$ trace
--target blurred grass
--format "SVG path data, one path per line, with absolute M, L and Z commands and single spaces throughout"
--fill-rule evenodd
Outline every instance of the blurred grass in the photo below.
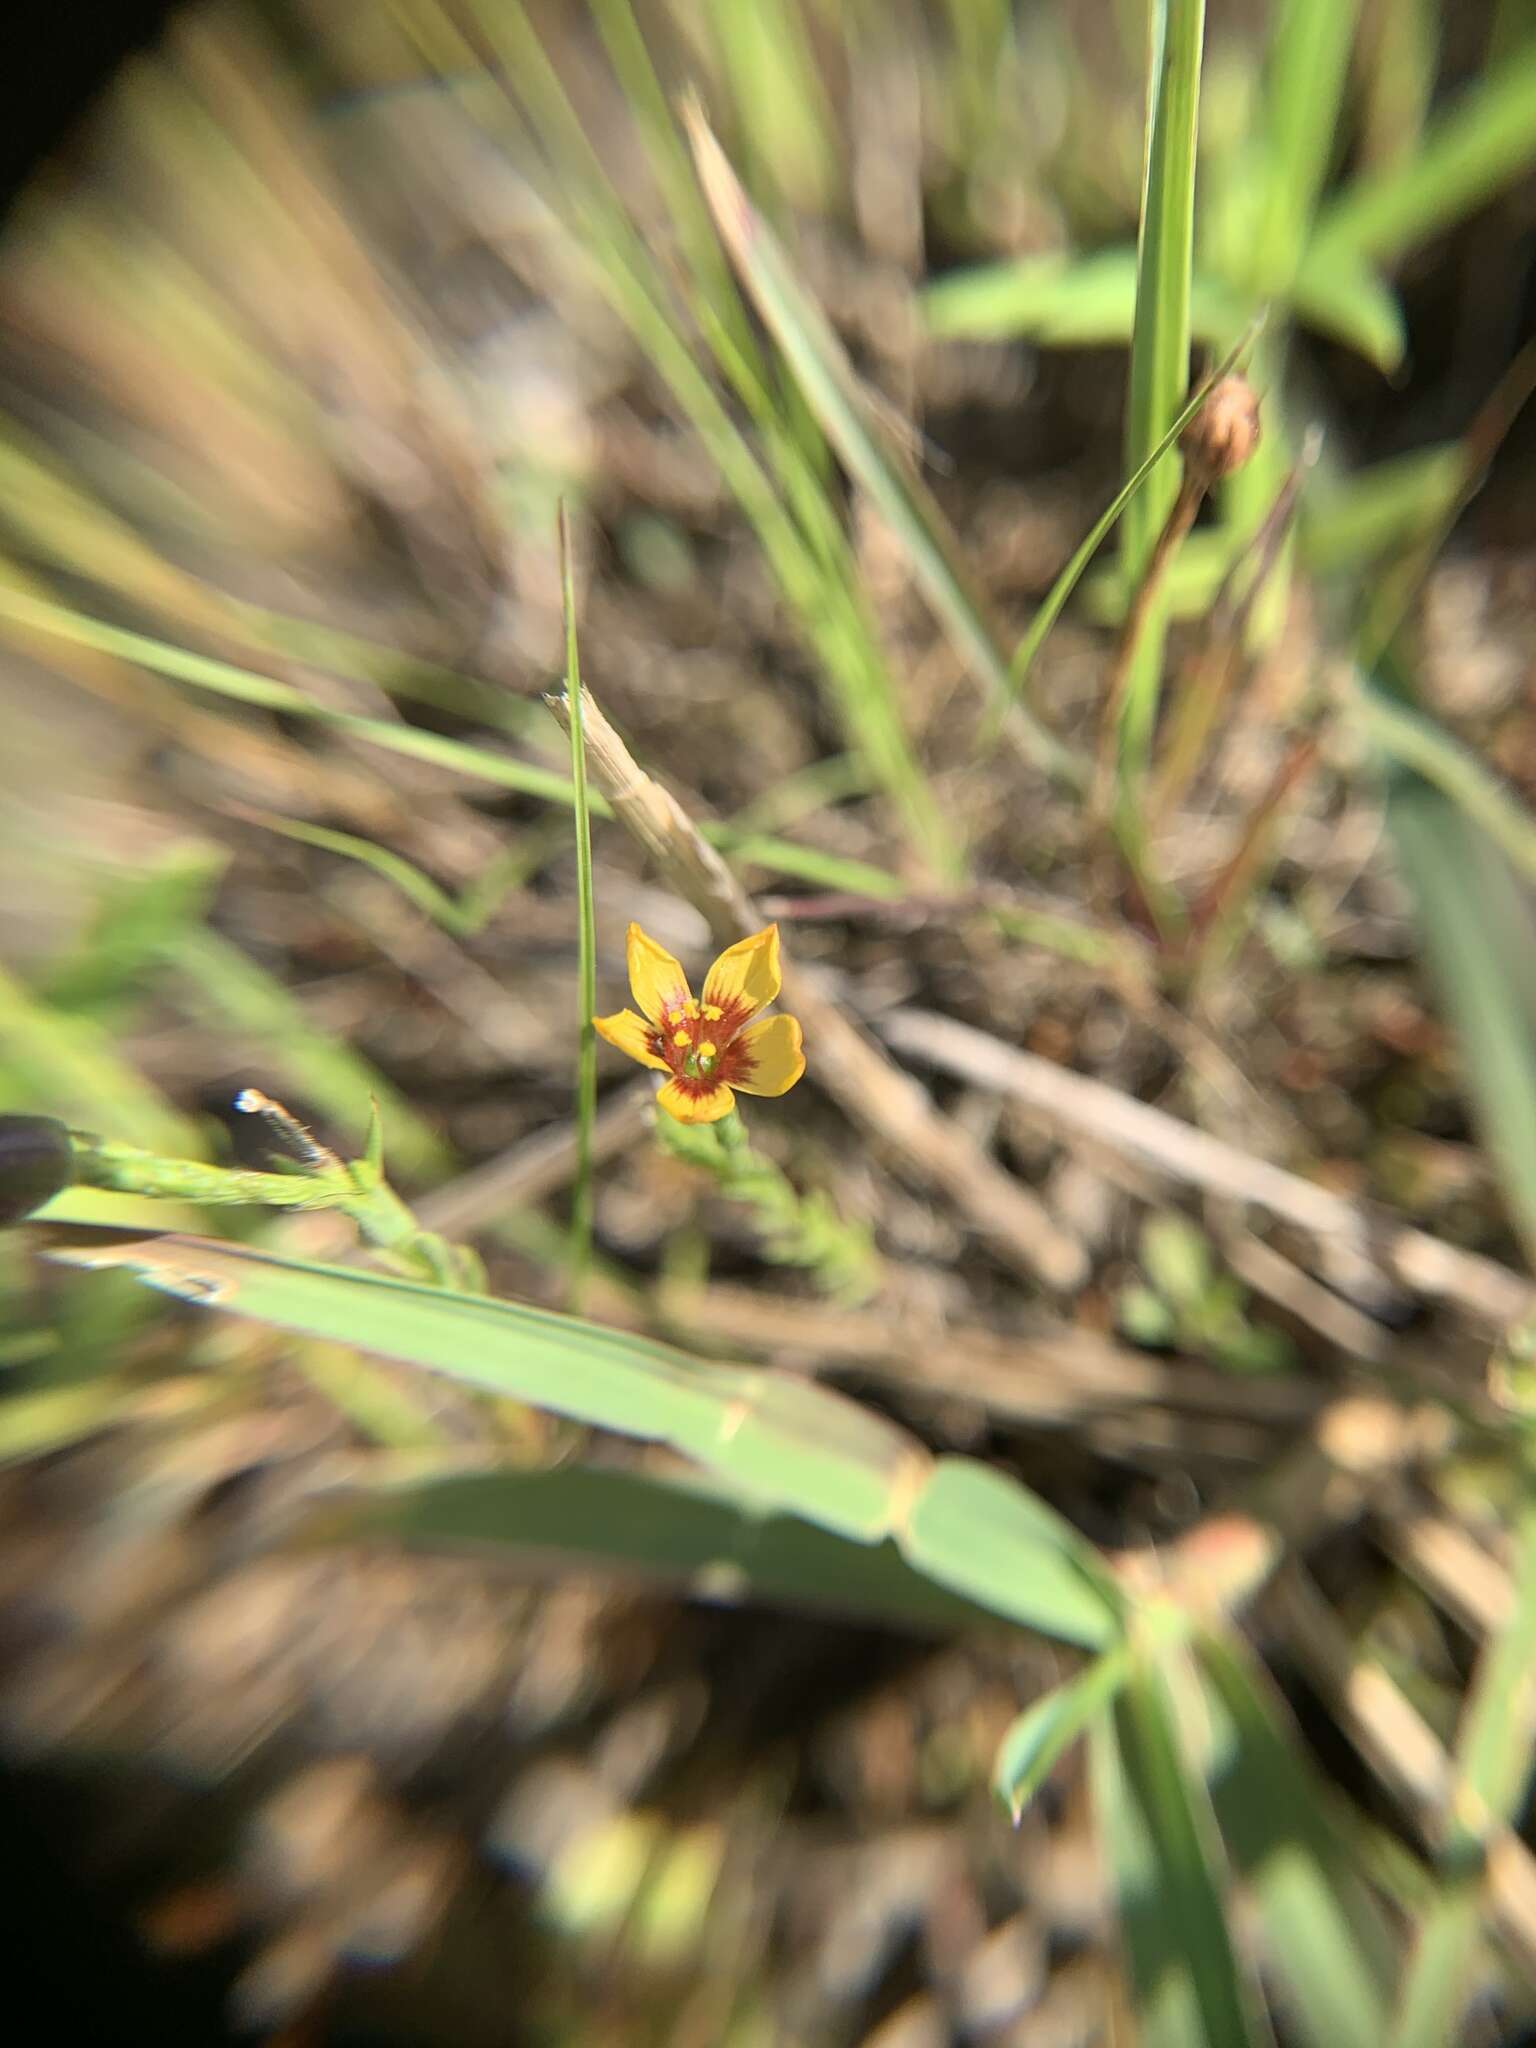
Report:
M 655 768 L 712 786 L 719 730 L 684 661 L 748 610 L 732 645 L 746 760 L 707 838 L 739 866 L 884 904 L 836 920 L 830 979 L 856 1016 L 932 985 L 1010 1045 L 1039 1031 L 1053 1058 L 1106 1060 L 1134 1095 L 1171 1051 L 1193 1072 L 1170 1084 L 1218 1124 L 1236 1113 L 1233 1073 L 1270 1110 L 1299 1165 L 1374 1192 L 1375 1151 L 1400 1138 L 1467 1182 L 1445 1232 L 1501 1254 L 1536 1231 L 1528 781 L 1490 737 L 1499 720 L 1441 701 L 1414 657 L 1426 555 L 1485 463 L 1445 440 L 1352 469 L 1347 445 L 1301 483 L 1263 587 L 1217 598 L 1271 514 L 1318 387 L 1301 380 L 1292 329 L 1305 325 L 1406 377 L 1411 336 L 1396 282 L 1437 237 L 1511 194 L 1536 157 L 1536 46 L 1524 9 L 1499 7 L 1452 89 L 1428 0 L 1385 9 L 1276 0 L 1252 37 L 1180 0 L 1149 8 L 1144 175 L 1136 209 L 1132 76 L 1141 10 L 1120 9 L 1123 49 L 1090 52 L 1070 9 L 1025 22 L 994 0 L 956 0 L 894 30 L 872 10 L 594 0 L 571 36 L 558 14 L 489 0 L 398 0 L 357 24 L 324 20 L 325 65 L 347 90 L 403 94 L 475 131 L 529 208 L 482 239 L 510 274 L 519 237 L 569 331 L 601 299 L 598 355 L 631 417 L 664 414 L 665 428 L 723 482 L 721 498 L 661 513 L 676 588 L 635 628 L 615 538 L 626 492 L 542 420 L 535 453 L 480 447 L 424 303 L 416 304 L 335 193 L 340 141 L 314 125 L 306 85 L 247 27 L 195 24 L 177 60 L 130 81 L 132 174 L 47 219 L 33 207 L 4 282 L 5 311 L 33 352 L 64 350 L 88 402 L 68 382 L 21 409 L 0 440 L 0 618 L 15 652 L 127 723 L 133 779 L 178 825 L 168 850 L 111 872 L 107 840 L 70 945 L 0 973 L 0 1109 L 44 1110 L 169 1155 L 210 1147 L 175 1071 L 175 1033 L 238 1046 L 355 1145 L 382 1108 L 392 1159 L 418 1182 L 450 1173 L 474 1115 L 502 1133 L 506 1076 L 475 1077 L 471 1116 L 417 1101 L 412 1057 L 340 1038 L 303 992 L 300 890 L 209 830 L 249 821 L 384 882 L 446 948 L 430 986 L 505 924 L 498 966 L 533 955 L 509 1000 L 529 1022 L 552 900 L 573 910 L 578 1071 L 572 1227 L 516 1203 L 489 1218 L 542 1281 L 639 1319 L 655 1306 L 630 1261 L 594 1251 L 593 1005 L 599 933 L 578 719 L 567 779 L 527 688 L 560 665 L 541 633 L 540 518 L 563 491 L 595 537 L 582 654 L 621 674 L 637 648 L 662 654 L 632 686 Z M 910 1396 L 924 1435 L 978 1447 L 934 1460 L 918 1436 L 797 1373 L 688 1360 L 644 1337 L 517 1304 L 403 1286 L 285 1249 L 153 1240 L 75 1257 L 137 1267 L 172 1294 L 208 1288 L 265 1335 L 195 1348 L 209 1386 L 285 1357 L 365 1443 L 433 1462 L 405 1477 L 386 1457 L 314 1514 L 306 1535 L 640 1568 L 685 1585 L 947 1633 L 982 1613 L 1095 1651 L 993 1730 L 993 1787 L 1032 1826 L 1048 1781 L 1073 1785 L 1085 1735 L 1104 1865 L 1118 1892 L 1135 2039 L 1367 2045 L 1455 2041 L 1523 1966 L 1485 1946 L 1490 1852 L 1519 1842 L 1530 1754 L 1531 1542 L 1526 1444 L 1482 1402 L 1478 1368 L 1435 1327 L 1439 1374 L 1278 1252 L 1241 1286 L 1214 1232 L 1207 1281 L 1224 1302 L 1279 1288 L 1251 1332 L 1299 1381 L 1380 1385 L 1420 1404 L 1431 1478 L 1474 1440 L 1505 1488 L 1474 1524 L 1514 1591 L 1469 1680 L 1435 1656 L 1423 1605 L 1398 1604 L 1373 1531 L 1403 1513 L 1404 1494 L 1342 1479 L 1373 1504 L 1346 1539 L 1319 1506 L 1295 1550 L 1336 1539 L 1370 1597 L 1340 1597 L 1340 1628 L 1403 1640 L 1406 1678 L 1458 1716 L 1451 1799 L 1429 1850 L 1373 1852 L 1359 1786 L 1326 1782 L 1228 1607 L 1147 1593 L 1134 1555 L 1112 1566 L 1002 1464 L 1026 1457 L 1089 1527 L 1172 1528 L 1164 1436 L 1187 1426 L 1097 1412 L 1088 1394 L 1050 1449 L 971 1389 Z M 1215 518 L 1188 537 L 1140 649 L 1120 735 L 1122 838 L 1176 913 L 1224 888 L 1219 946 L 1156 940 L 1099 824 L 1080 805 L 1080 734 L 1104 663 L 1074 698 L 1069 663 L 1035 662 L 1095 549 L 1122 516 L 1120 569 L 1086 593 L 1092 615 L 1123 613 L 1177 489 L 1172 441 L 1202 363 L 1242 347 L 1270 306 L 1251 372 L 1262 390 L 1266 439 Z M 1001 345 L 1128 347 L 1123 465 L 1109 510 L 1076 546 L 1096 477 L 1040 573 L 1017 573 L 996 619 L 970 463 L 1007 471 L 1010 398 L 969 431 L 959 381 L 939 430 L 954 433 L 956 478 L 923 480 L 924 371 L 985 343 L 990 375 L 1017 360 Z M 0 1430 L 9 1462 L 133 1423 L 181 1342 L 100 1296 L 94 1328 L 43 1301 L 19 1313 Z M 1288 1004 L 1369 1008 L 1371 982 L 1416 1011 L 1417 964 L 1367 952 L 1363 970 L 1337 903 L 1380 909 L 1384 882 L 1407 882 L 1434 994 L 1400 1034 L 1400 1097 L 1365 1118 L 1345 1087 L 1291 1087 Z M 898 1324 L 941 1303 L 1026 1359 L 1019 1315 L 1033 1318 L 971 1250 L 908 1252 L 943 1216 L 914 1218 L 837 1126 L 822 1146 L 891 1234 Z M 556 1463 L 574 1440 L 498 1419 L 474 1443 L 493 1469 L 445 1469 L 458 1436 L 409 1376 L 353 1346 L 643 1442 L 662 1439 L 708 1470 Z M 1232 661 L 1187 800 L 1169 820 L 1143 815 L 1162 694 L 1187 681 L 1169 620 Z M 1394 863 L 1287 849 L 1266 809 L 1264 723 L 1319 756 L 1296 797 L 1310 847 L 1385 796 Z M 848 82 L 879 61 L 918 73 L 920 116 L 895 167 L 849 122 Z M 49 1226 L 196 1230 L 186 1206 L 150 1211 L 75 1189 L 50 1209 Z M 633 1211 L 656 1209 L 661 1259 L 687 1260 L 662 1177 L 625 1184 L 594 1221 L 644 1246 Z M 807 663 L 804 758 L 777 767 L 770 714 L 790 700 L 778 611 Z M 1132 1269 L 1136 1216 L 1115 1212 L 1081 1328 L 1098 1332 Z M 421 654 L 388 640 L 389 605 L 336 604 L 369 574 L 427 614 Z M 1026 766 L 970 745 L 1029 673 Z M 568 1859 L 559 1892 L 570 1925 L 624 1920 L 592 1869 Z M 1374 664 L 1379 618 L 1409 614 L 1391 657 L 1334 700 L 1317 680 L 1349 651 Z M 534 806 L 572 810 L 577 833 L 573 899 Z M 1192 1516 L 1232 1489 L 1225 1467 L 1191 1448 Z M 567 690 L 579 704 L 569 554 L 557 577 Z M 1034 943 L 1087 967 L 1055 964 L 1048 985 L 1068 1026 L 1021 972 Z M 992 1142 L 984 1078 L 955 1101 L 956 1123 Z M 532 1123 L 569 1071 L 530 1057 Z M 1470 1102 L 1482 1144 L 1442 1138 L 1444 1104 Z M 1047 879 L 1052 896 L 992 903 L 992 879 Z M 1297 960 L 1277 974 L 1261 933 L 1293 923 Z M 1328 1013 L 1375 1075 L 1371 1028 Z M 1455 1054 L 1404 1052 L 1444 1016 Z M 1300 682 L 1261 655 L 1298 634 Z M 1038 1176 L 1031 1134 L 1003 1142 Z

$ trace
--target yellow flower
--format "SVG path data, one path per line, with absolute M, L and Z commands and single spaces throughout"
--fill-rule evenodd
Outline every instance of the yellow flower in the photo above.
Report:
M 694 1000 L 681 964 L 632 922 L 627 934 L 627 959 L 631 991 L 642 1015 L 629 1010 L 593 1020 L 599 1034 L 638 1062 L 671 1076 L 657 1097 L 661 1107 L 684 1123 L 710 1123 L 725 1117 L 734 1106 L 734 1090 L 765 1096 L 783 1095 L 804 1073 L 801 1026 L 787 1015 L 752 1021 L 780 993 L 779 932 L 775 924 L 723 951 L 707 973 L 701 1001 Z

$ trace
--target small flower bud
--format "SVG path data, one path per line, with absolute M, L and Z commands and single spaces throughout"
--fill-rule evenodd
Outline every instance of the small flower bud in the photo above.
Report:
M 50 1117 L 22 1114 L 0 1114 L 0 1226 L 17 1222 L 48 1202 L 74 1180 L 74 1153 L 66 1125 Z
M 1218 381 L 1179 438 L 1188 471 L 1205 488 L 1211 488 L 1248 463 L 1262 436 L 1258 395 L 1244 377 L 1235 374 Z

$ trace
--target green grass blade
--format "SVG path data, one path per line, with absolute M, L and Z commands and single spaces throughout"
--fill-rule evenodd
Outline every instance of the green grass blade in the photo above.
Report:
M 552 160 L 549 205 L 568 224 L 596 280 L 670 391 L 742 508 L 837 698 L 839 714 L 883 788 L 893 797 L 923 852 L 942 873 L 959 867 L 949 830 L 912 752 L 889 671 L 860 591 L 850 549 L 826 492 L 793 432 L 734 342 L 730 321 L 715 308 L 706 283 L 693 303 L 701 328 L 764 440 L 777 483 L 747 441 L 697 357 L 695 337 L 683 325 L 669 279 L 625 210 L 521 4 L 471 0 L 475 19 L 500 64 L 502 81 L 526 112 Z M 410 11 L 442 29 L 442 15 L 417 1 Z M 459 62 L 479 62 L 466 45 Z
M 1399 765 L 1389 774 L 1387 821 L 1417 906 L 1430 969 L 1460 1044 L 1464 1076 L 1474 1115 L 1501 1179 L 1511 1217 L 1530 1251 L 1536 1255 L 1536 1059 L 1533 1055 L 1533 1025 L 1536 1021 L 1536 925 L 1497 847 L 1456 801 L 1414 769 Z
M 592 1140 L 597 1095 L 595 918 L 584 731 L 584 701 L 579 659 L 569 527 L 563 504 L 559 516 L 559 546 L 566 657 L 564 697 L 568 708 L 577 864 L 578 980 L 576 1029 L 578 1050 L 575 1112 L 576 1160 L 572 1190 L 568 1290 L 568 1305 L 573 1313 L 581 1311 L 591 1259 L 594 1194 Z
M 1397 296 L 1375 271 L 1363 264 L 1317 247 L 1304 257 L 1291 289 L 1292 309 L 1299 318 L 1322 335 L 1350 346 L 1387 376 L 1399 371 L 1406 353 L 1407 339 L 1403 311 Z
M 921 482 L 885 450 L 870 403 L 825 316 L 799 284 L 775 236 L 753 208 L 697 106 L 686 117 L 700 177 L 722 238 L 757 308 L 782 351 L 814 415 L 844 464 L 878 509 L 904 551 L 929 604 L 957 650 L 989 694 L 1001 698 L 1008 694 L 1008 665 L 976 594 L 971 590 L 954 541 Z M 1082 778 L 1077 758 L 1021 710 L 1016 714 L 1021 742 L 1043 768 L 1074 783 Z
M 1423 1916 L 1390 2037 L 1390 2048 L 1432 2048 L 1456 2038 L 1478 1944 L 1483 1932 L 1482 1849 L 1492 1829 L 1515 1824 L 1529 1791 L 1536 1743 L 1536 1696 L 1530 1680 L 1536 1665 L 1536 1505 L 1528 1499 L 1521 1508 L 1515 1538 L 1514 1599 L 1506 1622 L 1484 1647 L 1453 1748 L 1459 1786 L 1448 1820 L 1446 1887 Z
M 1356 703 L 1365 729 L 1382 752 L 1400 766 L 1413 771 L 1451 800 L 1528 879 L 1536 882 L 1536 820 L 1517 798 L 1505 790 L 1472 752 L 1430 718 L 1359 676 Z
M 1325 482 L 1320 474 L 1305 496 L 1299 512 L 1300 549 L 1307 566 L 1320 577 L 1344 575 L 1429 533 L 1449 515 L 1466 482 L 1466 460 L 1460 444 L 1450 443 L 1416 451 Z
M 1254 243 L 1256 284 L 1264 293 L 1280 293 L 1291 283 L 1305 244 L 1329 167 L 1357 20 L 1359 0 L 1279 0 L 1270 37 L 1262 103 L 1269 160 L 1262 222 Z
M 471 1473 L 382 1484 L 358 1495 L 324 1503 L 297 1541 L 349 1544 L 367 1540 L 428 1550 L 493 1550 L 558 1557 L 576 1566 L 645 1571 L 684 1585 L 707 1599 L 829 1608 L 850 1618 L 943 1633 L 987 1620 L 986 1611 L 938 1588 L 902 1560 L 889 1542 L 870 1547 L 785 1516 L 763 1517 L 697 1474 L 654 1475 L 609 1468 L 569 1466 L 554 1471 Z
M 199 655 L 0 586 L 0 615 L 12 616 L 70 642 L 108 652 L 192 686 L 285 715 L 307 719 L 391 751 L 434 763 L 474 779 L 569 807 L 574 801 L 574 788 L 566 777 L 495 750 L 405 725 L 337 711 L 319 703 L 292 686 L 214 658 Z M 755 831 L 742 833 L 729 825 L 704 820 L 700 830 L 714 844 L 772 869 L 833 888 L 896 897 L 908 894 L 908 885 L 887 871 Z M 588 808 L 593 816 L 612 816 L 602 797 L 591 794 Z
M 1133 474 L 1148 460 L 1182 407 L 1189 384 L 1190 315 L 1199 88 L 1204 34 L 1204 0 L 1154 0 L 1150 20 L 1151 39 L 1144 169 L 1138 250 L 1136 307 L 1131 349 L 1125 432 L 1125 468 Z M 1138 779 L 1148 754 L 1160 690 L 1166 606 L 1160 597 L 1150 605 L 1128 677 L 1120 723 L 1119 752 L 1123 773 Z M 1127 590 L 1137 587 L 1176 497 L 1179 484 L 1172 458 L 1163 458 L 1128 505 L 1121 530 L 1121 569 Z
M 837 1393 L 789 1375 L 705 1363 L 652 1341 L 537 1309 L 210 1240 L 167 1235 L 142 1241 L 61 1248 L 50 1256 L 92 1268 L 124 1268 L 165 1292 L 309 1336 L 349 1343 L 627 1436 L 670 1444 L 756 1503 L 868 1545 L 890 1538 L 922 1575 L 1003 1617 L 1093 1649 L 1120 1632 L 1119 1599 L 1105 1569 L 1076 1534 L 1028 1491 L 1001 1473 L 962 1458 L 932 1459 L 907 1432 Z
M 1484 204 L 1536 159 L 1536 38 L 1531 38 L 1495 70 L 1464 91 L 1431 125 L 1413 155 L 1354 182 L 1318 219 L 1314 247 L 1329 259 L 1389 265 L 1418 243 Z
M 1204 0 L 1153 0 L 1150 16 L 1150 51 L 1144 168 L 1125 438 L 1125 468 L 1133 474 L 1155 450 L 1185 400 L 1188 382 L 1197 121 L 1204 24 Z M 1171 463 L 1155 471 L 1129 510 L 1122 531 L 1122 563 L 1128 585 L 1138 580 L 1178 488 Z
M 1112 1702 L 1130 1671 L 1128 1650 L 1121 1646 L 1104 1653 L 1074 1678 L 1037 1700 L 1012 1723 L 999 1746 L 992 1773 L 992 1788 L 1016 1824 L 1063 1753 Z
M 1210 1811 L 1201 1808 L 1205 1790 L 1192 1779 L 1179 1752 L 1165 1682 L 1156 1668 L 1143 1667 L 1122 1691 L 1113 1715 L 1091 1725 L 1090 1754 L 1096 1819 L 1102 1850 L 1115 1882 L 1142 2048 L 1240 2048 L 1264 2040 L 1250 2013 L 1248 1996 L 1231 1949 Z
M 1028 338 L 1046 347 L 1107 346 L 1127 343 L 1133 332 L 1137 291 L 1137 253 L 1129 246 L 1076 257 L 1060 254 L 1026 257 L 954 272 L 927 286 L 920 300 L 929 331 L 939 338 Z M 1196 278 L 1191 282 L 1190 317 L 1194 336 L 1223 347 L 1250 316 L 1250 303 L 1217 278 Z
M 1220 364 L 1207 376 L 1174 417 L 1165 433 L 1117 492 L 1057 578 L 1016 649 L 1010 663 L 1010 689 L 1021 688 L 1048 635 L 1101 544 L 1144 485 L 1153 468 L 1170 449 L 1199 408 L 1213 384 L 1232 371 L 1261 328 L 1263 315 L 1251 322 Z
M 1233 1863 L 1258 1901 L 1270 1972 L 1283 1991 L 1299 2035 L 1315 2048 L 1378 2048 L 1387 2031 L 1387 1993 L 1395 1963 L 1385 1922 L 1375 1910 L 1331 1822 L 1319 1783 L 1276 1718 L 1278 1708 L 1236 1641 L 1211 1636 L 1200 1647 L 1208 1709 L 1216 1728 L 1210 1788 L 1216 1816 Z

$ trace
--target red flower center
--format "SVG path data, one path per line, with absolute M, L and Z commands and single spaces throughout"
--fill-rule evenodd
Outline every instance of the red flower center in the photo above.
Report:
M 702 1098 L 720 1087 L 750 1078 L 755 1062 L 739 1035 L 753 1013 L 751 1006 L 739 998 L 724 1005 L 699 1001 L 681 994 L 667 1000 L 661 1024 L 651 1030 L 649 1048 L 665 1061 L 678 1087 L 691 1097 Z

